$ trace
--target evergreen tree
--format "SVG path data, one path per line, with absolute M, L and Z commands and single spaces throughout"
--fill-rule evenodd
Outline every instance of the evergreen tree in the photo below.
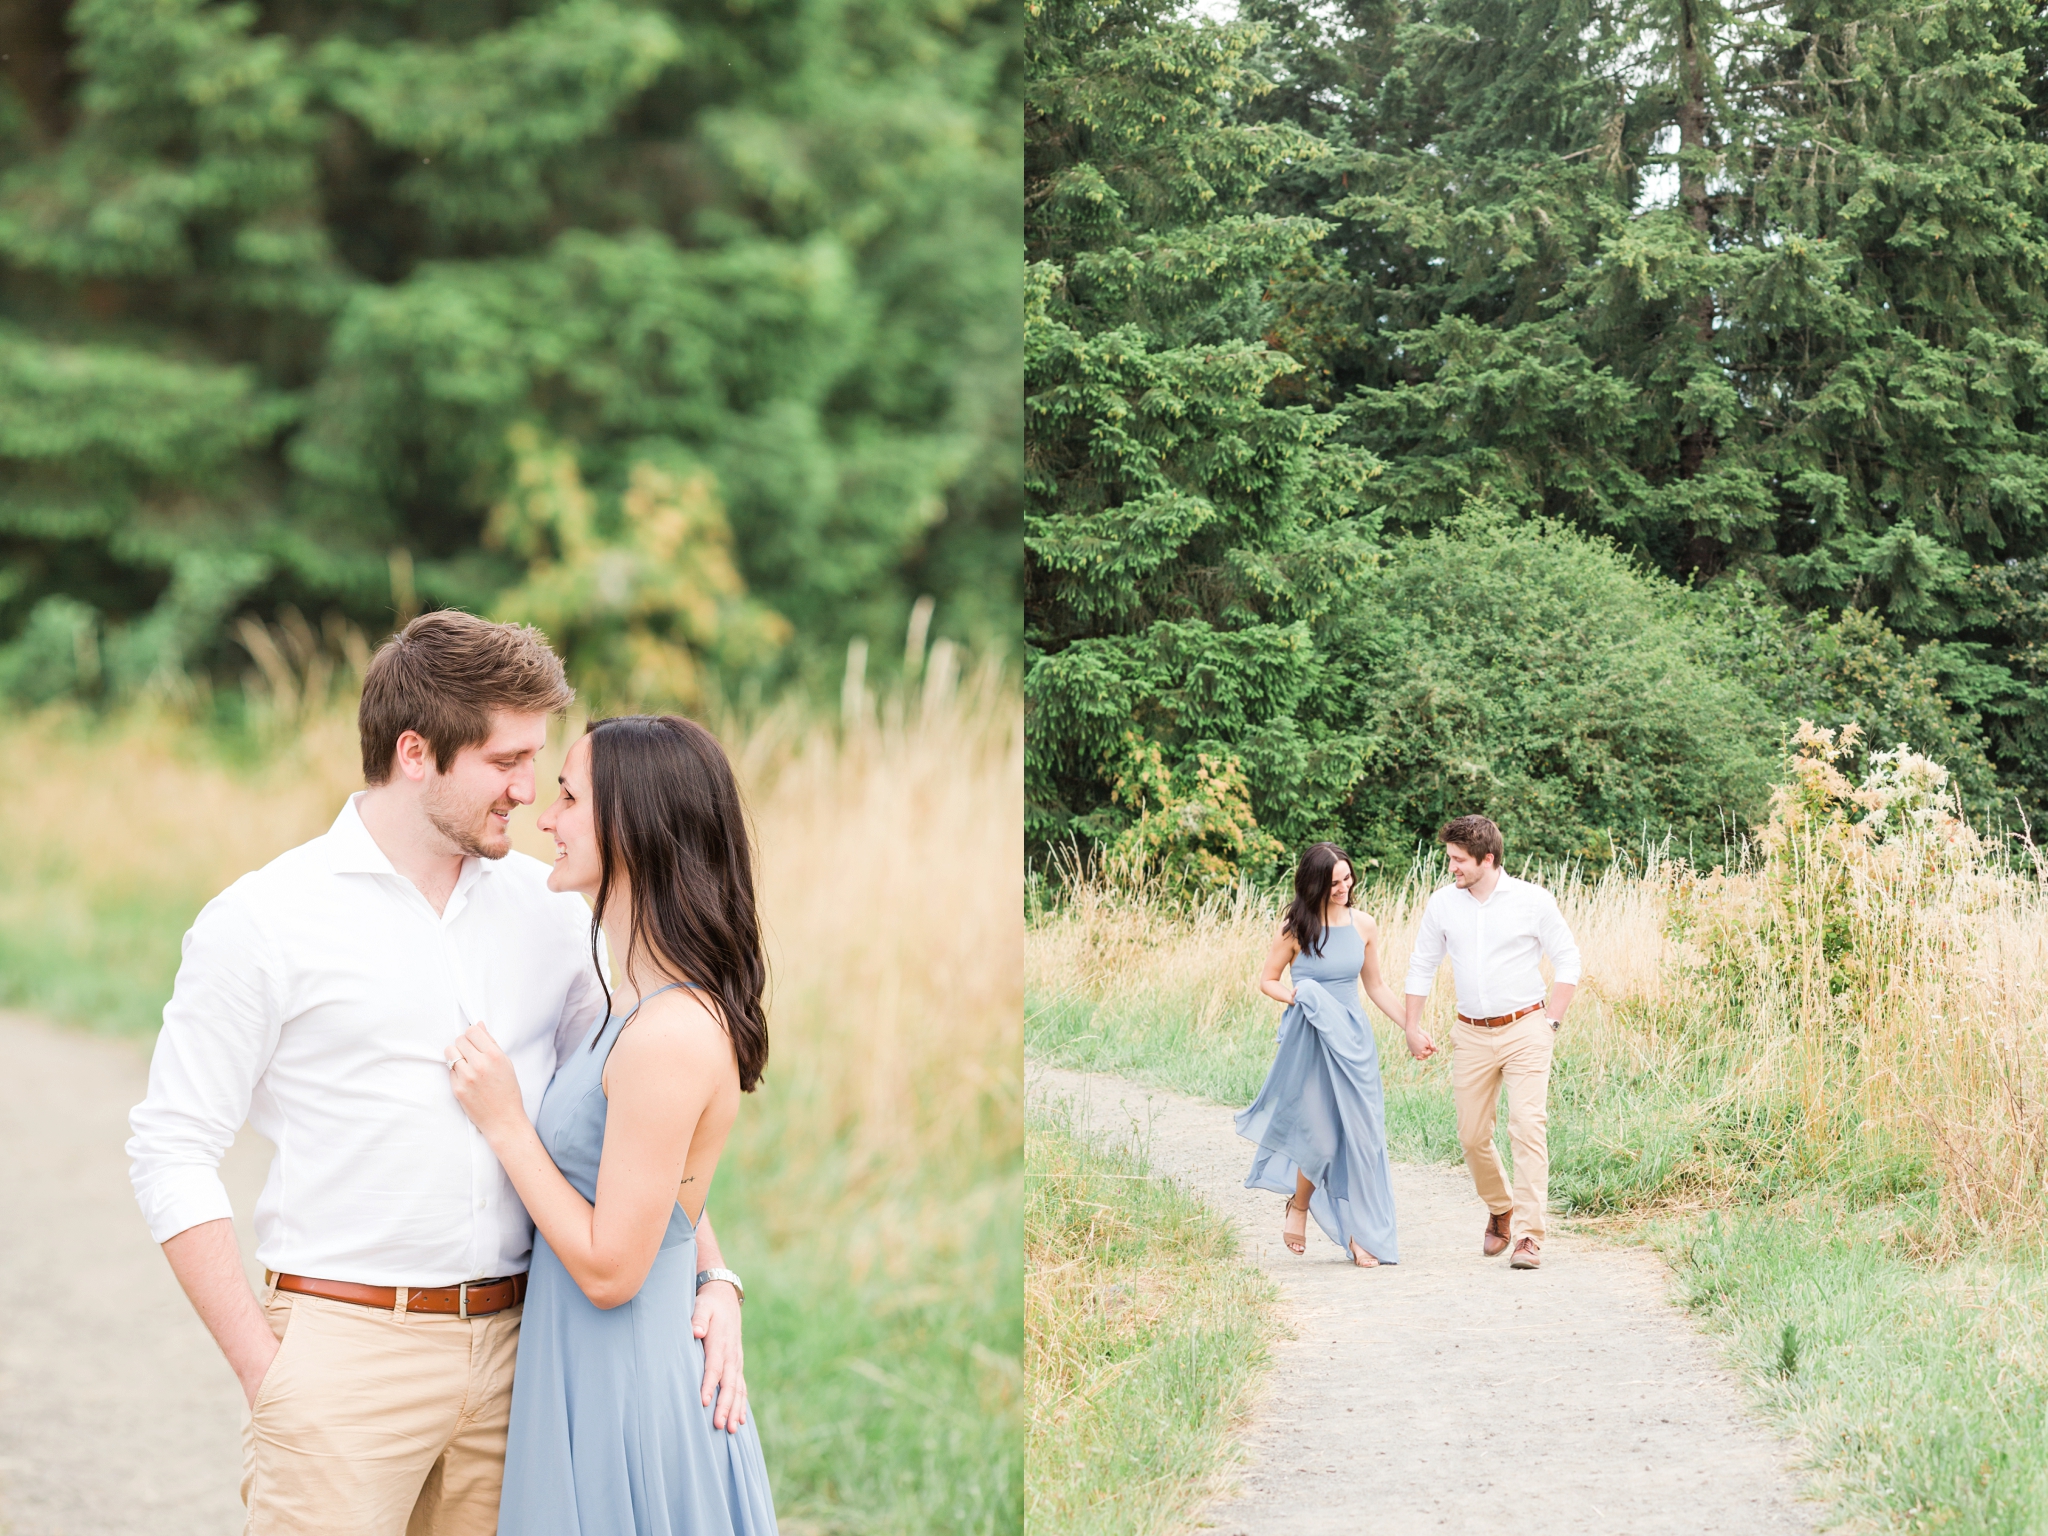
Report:
M 1318 266 L 1292 287 L 1281 337 L 1317 364 L 1329 405 L 1389 467 L 1376 487 L 1390 520 L 1431 526 L 1479 490 L 1617 537 L 1674 576 L 1699 580 L 1748 569 L 1796 609 L 1873 612 L 1919 649 L 1962 717 L 1980 711 L 2007 784 L 2039 805 L 2048 722 L 1979 571 L 2043 553 L 2043 146 L 2029 139 L 2024 48 L 2039 32 L 2027 6 L 1729 8 L 1699 0 L 1535 6 L 1456 0 L 1393 29 L 1341 113 L 1318 109 L 1353 141 L 1296 188 L 1293 202 L 1334 220 Z M 1327 73 L 1330 44 L 1312 39 L 1304 74 Z M 1401 105 L 1407 133 L 1392 133 L 1387 103 Z
M 1373 626 L 1429 649 L 1386 600 L 1424 546 L 1370 549 L 1371 535 L 1460 527 L 1474 503 L 1575 526 L 1700 589 L 1697 609 L 1659 596 L 1671 667 L 1715 667 L 1741 685 L 1713 718 L 1746 721 L 1767 757 L 1797 716 L 1862 724 L 1873 748 L 1902 740 L 1951 764 L 1978 810 L 2048 803 L 2048 696 L 2041 669 L 2044 192 L 2037 19 L 2014 0 L 1911 8 L 1869 0 L 1763 8 L 1700 0 L 1243 1 L 1238 22 L 1221 28 L 1139 7 L 1043 10 L 1033 39 L 1033 228 L 1052 267 L 1032 270 L 1031 421 L 1033 769 L 1040 836 L 1115 826 L 1109 786 L 1136 782 L 1124 738 L 1157 742 L 1187 772 L 1203 753 L 1241 758 L 1259 819 L 1292 842 L 1328 826 L 1387 849 L 1426 832 L 1433 809 L 1396 791 L 1389 764 L 1420 785 L 1475 757 L 1440 731 L 1398 742 L 1368 686 L 1403 686 Z M 1502 802 L 1552 804 L 1564 848 L 1591 848 L 1612 819 L 1748 814 L 1749 769 L 1709 749 L 1689 786 L 1661 774 L 1678 726 L 1664 721 L 1553 758 Z M 1051 337 L 1104 338 L 1121 325 L 1110 358 L 1122 365 L 1200 338 L 1202 364 L 1257 357 L 1227 431 L 1187 407 L 1193 378 L 1087 376 L 1096 393 L 1045 391 Z M 1211 449 L 1286 431 L 1303 470 L 1350 451 L 1369 472 L 1342 501 L 1217 494 Z M 1175 178 L 1277 129 L 1302 139 L 1234 185 Z M 1154 486 L 1100 472 L 1110 451 L 1145 451 Z M 1571 735 L 1526 715 L 1485 749 Z M 1293 558 L 1339 529 L 1352 541 L 1343 560 Z M 1553 702 L 1561 685 L 1525 656 L 1522 685 Z M 1186 66 L 1227 49 L 1238 73 L 1224 79 Z M 1172 505 L 1187 522 L 1139 522 L 1126 508 Z M 1242 240 L 1281 230 L 1294 236 L 1254 259 Z M 1150 262 L 1154 248 L 1195 254 L 1172 268 Z M 1075 594 L 1092 581 L 1105 596 L 1085 614 Z M 1615 773 L 1645 780 L 1617 799 Z
M 1252 202 L 1263 182 L 1288 162 L 1325 153 L 1317 140 L 1293 127 L 1239 123 L 1233 106 L 1265 88 L 1246 62 L 1260 32 L 1179 20 L 1162 4 L 1053 0 L 1029 7 L 1030 94 L 1026 112 L 1027 722 L 1027 797 L 1034 839 L 1109 832 L 1124 819 L 1108 793 L 1135 751 L 1134 727 L 1192 773 L 1204 751 L 1243 758 L 1260 818 L 1281 830 L 1349 785 L 1359 770 L 1358 742 L 1298 722 L 1293 712 L 1319 675 L 1310 625 L 1369 547 L 1371 525 L 1357 516 L 1372 457 L 1330 443 L 1333 421 L 1305 406 L 1274 408 L 1270 394 L 1298 365 L 1264 336 L 1276 309 L 1263 294 L 1270 272 L 1304 259 L 1324 227 L 1311 217 L 1259 215 Z
M 850 635 L 896 630 L 917 594 L 935 592 L 942 631 L 1001 644 L 1016 626 L 1017 326 L 1003 298 L 1015 226 L 1019 35 L 998 6 L 905 0 L 856 8 L 815 0 L 743 8 L 620 0 L 316 6 L 176 0 L 48 0 L 8 11 L 0 118 L 0 677 L 28 694 L 123 692 L 191 670 L 238 670 L 234 615 L 332 611 L 380 634 L 407 599 L 490 610 L 538 558 L 565 559 L 553 532 L 486 541 L 491 510 L 515 491 L 522 440 L 560 444 L 593 495 L 599 535 L 634 548 L 623 510 L 638 474 L 711 487 L 699 520 L 714 546 L 729 522 L 735 570 L 757 601 L 795 626 L 794 646 L 744 647 L 755 675 L 826 665 Z M 718 666 L 720 653 L 666 618 L 621 608 L 616 620 Z

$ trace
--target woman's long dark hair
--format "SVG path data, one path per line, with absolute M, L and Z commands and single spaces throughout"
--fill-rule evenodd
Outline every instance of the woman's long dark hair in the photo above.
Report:
M 627 969 L 642 954 L 711 993 L 733 1047 L 743 1091 L 756 1088 L 769 1052 L 763 997 L 767 978 L 757 916 L 746 818 L 731 766 L 714 736 L 692 721 L 671 715 L 636 715 L 594 721 L 589 727 L 594 818 L 602 872 L 592 922 L 592 958 L 596 965 L 601 924 L 617 881 L 624 881 L 633 905 L 628 955 L 615 958 Z
M 1324 915 L 1332 887 L 1334 869 L 1338 863 L 1352 863 L 1348 854 L 1334 843 L 1318 842 L 1304 852 L 1295 872 L 1295 898 L 1288 908 L 1284 920 L 1286 931 L 1292 936 L 1303 953 L 1319 956 L 1322 952 L 1325 930 Z

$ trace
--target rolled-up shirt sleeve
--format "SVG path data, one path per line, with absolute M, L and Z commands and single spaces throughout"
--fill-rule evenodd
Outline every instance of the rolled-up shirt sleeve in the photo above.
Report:
M 1581 959 L 1577 944 L 1554 898 L 1544 892 L 1537 923 L 1538 938 L 1542 951 L 1552 962 L 1554 983 L 1575 985 L 1581 980 Z
M 1425 908 L 1409 963 L 1405 987 L 1406 994 L 1426 997 L 1432 989 L 1435 977 L 1445 956 L 1447 946 L 1444 927 L 1433 900 Z
M 237 885 L 208 904 L 184 938 L 181 963 L 152 1058 L 147 1096 L 131 1113 L 131 1181 L 154 1240 L 160 1243 L 198 1224 L 234 1214 L 217 1166 L 247 1117 L 254 1088 L 277 1046 L 282 1020 L 280 976 L 262 932 L 249 911 L 248 894 Z

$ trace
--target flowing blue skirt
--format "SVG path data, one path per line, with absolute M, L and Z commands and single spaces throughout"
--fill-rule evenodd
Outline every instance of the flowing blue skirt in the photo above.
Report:
M 752 1418 L 737 1434 L 712 1427 L 712 1409 L 701 1404 L 704 1346 L 692 1333 L 697 1252 L 695 1233 L 678 1210 L 646 1282 L 632 1301 L 601 1311 L 583 1295 L 543 1237 L 536 1234 L 517 1356 L 498 1536 L 775 1536 L 776 1524 L 760 1441 Z
M 1254 1103 L 1236 1117 L 1237 1132 L 1258 1145 L 1245 1186 L 1294 1196 L 1297 1170 L 1315 1185 L 1309 1209 L 1318 1226 L 1347 1253 L 1350 1239 L 1385 1264 L 1398 1263 L 1396 1223 L 1386 1144 L 1383 1094 L 1374 1035 L 1361 1010 L 1343 1003 L 1313 979 L 1296 983 L 1296 1000 L 1283 1014 L 1276 1058 Z

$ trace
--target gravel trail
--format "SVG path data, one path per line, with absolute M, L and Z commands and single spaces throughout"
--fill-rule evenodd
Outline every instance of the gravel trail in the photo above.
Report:
M 229 1536 L 243 1526 L 238 1490 L 244 1405 L 239 1386 L 189 1305 L 142 1220 L 127 1178 L 127 1113 L 147 1087 L 147 1045 L 60 1029 L 18 1014 L 0 1013 L 0 1373 L 0 1532 L 7 1536 Z M 250 1265 L 250 1214 L 270 1157 L 269 1144 L 245 1129 L 222 1165 Z
M 1656 1536 L 1713 1530 L 1772 1535 L 1813 1531 L 1818 1507 L 1798 1501 L 1792 1450 L 1747 1417 L 1737 1381 L 1666 1296 L 1669 1276 L 1653 1255 L 1552 1228 L 1539 1272 L 1519 1272 L 1478 1253 L 1485 1213 L 1463 1169 L 1394 1165 L 1402 1264 L 1360 1272 L 1310 1223 L 1308 1255 L 1295 1257 L 1280 1244 L 1281 1203 L 1242 1186 L 1253 1148 L 1235 1134 L 1231 1110 L 1110 1077 L 1031 1067 L 1029 1094 L 1067 1102 L 1077 1128 L 1114 1141 L 1136 1141 L 1156 1171 L 1176 1179 L 1236 1225 L 1246 1257 L 1276 1276 L 1292 1338 L 1282 1340 L 1246 1434 L 1235 1487 L 1205 1508 L 1197 1524 L 1227 1536 L 1417 1536 L 1499 1529 L 1523 1536 Z

